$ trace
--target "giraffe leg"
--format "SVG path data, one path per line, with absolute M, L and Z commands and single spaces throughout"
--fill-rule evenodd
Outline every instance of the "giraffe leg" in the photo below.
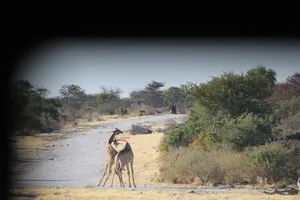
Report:
M 113 187 L 113 182 L 115 174 L 119 175 L 118 174 L 118 168 L 119 164 L 117 161 L 115 167 L 113 174 L 112 180 L 111 183 L 111 187 Z
M 123 180 L 122 173 L 122 168 L 124 168 L 124 167 L 122 164 L 119 168 L 119 171 L 118 172 L 121 185 L 121 187 L 125 187 Z
M 134 187 L 136 188 L 136 186 L 134 178 L 133 164 L 134 159 L 132 157 L 131 163 L 130 161 L 131 169 L 131 173 Z
M 113 182 L 116 171 L 114 170 L 113 172 L 111 184 L 111 187 L 113 187 Z
M 107 177 L 104 182 L 103 187 L 104 187 L 106 183 L 112 172 L 112 165 L 110 162 L 109 167 L 109 173 Z
M 103 187 L 104 187 L 108 179 L 112 172 L 112 170 L 109 170 L 109 173 L 107 177 L 104 182 Z
M 126 165 L 126 168 L 128 176 L 129 187 L 131 187 L 130 176 L 130 172 L 128 162 Z
M 115 166 L 115 172 L 117 175 L 119 179 L 120 187 L 122 187 L 122 181 L 120 175 L 122 173 L 121 170 L 122 172 L 120 160 L 118 158 L 119 154 L 117 154 L 115 161 L 116 165 Z M 112 182 L 113 184 L 113 181 Z
M 108 164 L 106 164 L 104 173 L 103 174 L 101 179 L 98 183 L 97 185 L 98 187 L 101 183 L 103 179 L 106 174 L 108 166 Z
M 119 167 L 118 171 L 119 170 L 117 173 L 118 175 L 120 186 L 121 187 L 123 187 L 121 173 L 122 175 L 122 171 Z
M 117 174 L 119 179 L 120 187 L 123 187 L 120 175 L 120 171 L 118 171 Z
M 117 160 L 115 168 L 115 172 L 117 175 L 119 179 L 120 187 L 122 187 L 120 175 L 120 164 Z

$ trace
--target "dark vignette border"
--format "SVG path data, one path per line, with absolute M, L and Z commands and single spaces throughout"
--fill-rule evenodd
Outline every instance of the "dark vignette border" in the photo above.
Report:
M 9 157 L 12 153 L 8 141 L 13 126 L 10 100 L 9 97 L 9 84 L 17 68 L 18 63 L 32 50 L 40 44 L 57 38 L 88 39 L 119 40 L 164 40 L 164 41 L 186 39 L 190 40 L 205 39 L 236 39 L 240 40 L 247 39 L 262 39 L 275 40 L 279 39 L 299 41 L 300 32 L 291 26 L 287 25 L 246 24 L 242 25 L 238 24 L 100 24 L 95 20 L 80 20 L 56 16 L 40 17 L 42 16 L 35 16 L 30 18 L 18 18 L 18 20 L 8 21 L 5 25 L 2 47 L 4 54 L 5 61 L 2 65 L 1 78 L 2 83 L 1 88 L 4 96 L 2 106 L 6 112 L 1 112 L 1 127 L 5 127 L 2 131 L 2 148 L 1 153 L 3 166 L 1 179 L 4 183 L 4 187 L 2 187 L 2 196 L 8 196 L 9 170 L 7 163 Z

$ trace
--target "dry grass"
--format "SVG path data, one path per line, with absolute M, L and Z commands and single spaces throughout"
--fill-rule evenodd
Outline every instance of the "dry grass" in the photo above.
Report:
M 226 200 L 224 199 L 233 200 L 263 200 L 267 199 L 274 200 L 300 200 L 300 195 L 291 196 L 273 195 L 267 195 L 259 192 L 255 190 L 243 189 L 229 190 L 225 193 L 221 192 L 208 193 L 204 191 L 201 192 L 189 193 L 186 191 L 174 191 L 152 190 L 146 191 L 118 189 L 109 189 L 87 188 L 63 188 L 59 189 L 49 188 L 36 188 L 34 189 L 16 189 L 12 191 L 13 196 L 10 200 L 24 200 L 26 199 L 39 200 L 43 199 L 48 200 L 70 199 L 91 200 L 106 200 L 127 199 L 136 200 L 140 199 L 151 200 L 156 200 L 160 199 L 171 200 L 177 199 L 184 200 L 188 199 L 191 200 Z

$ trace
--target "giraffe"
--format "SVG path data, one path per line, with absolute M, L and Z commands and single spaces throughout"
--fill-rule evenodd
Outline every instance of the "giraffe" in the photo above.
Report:
M 300 190 L 300 176 L 297 181 L 297 185 Z
M 109 169 L 109 173 L 103 185 L 104 188 L 105 184 L 112 172 L 112 167 L 115 163 L 115 158 L 118 152 L 111 146 L 113 145 L 111 145 L 115 138 L 114 137 L 119 134 L 124 132 L 116 128 L 115 129 L 113 132 L 113 133 L 109 139 L 107 144 L 106 145 L 106 161 L 105 170 L 100 181 L 99 181 L 97 185 L 98 187 L 101 183 L 103 179 L 106 174 L 108 169 Z
M 129 164 L 130 163 L 132 179 L 134 187 L 136 188 L 136 184 L 135 184 L 133 167 L 134 155 L 131 147 L 129 143 L 125 140 L 115 140 L 114 142 L 116 146 L 118 144 L 117 141 L 124 141 L 125 143 L 125 147 L 116 154 L 115 161 L 116 165 L 115 166 L 115 173 L 118 175 L 121 187 L 125 187 L 122 176 L 122 169 L 123 171 L 125 166 L 126 166 L 126 170 L 128 175 L 129 187 L 131 187 L 130 177 Z M 112 182 L 113 184 L 113 180 L 112 178 Z M 114 178 L 114 175 L 113 176 Z
M 113 140 L 114 145 L 117 147 L 120 143 L 117 141 L 123 141 L 128 142 L 125 140 L 119 140 L 121 139 L 117 140 L 115 137 Z M 116 174 L 118 173 L 116 172 L 118 171 L 114 170 L 115 173 L 113 173 L 113 175 L 111 183 L 111 187 L 113 187 L 113 182 L 115 174 Z M 124 165 L 122 170 L 126 171 L 125 170 L 124 166 L 125 168 L 125 166 Z M 121 185 L 121 181 L 119 177 L 119 179 Z

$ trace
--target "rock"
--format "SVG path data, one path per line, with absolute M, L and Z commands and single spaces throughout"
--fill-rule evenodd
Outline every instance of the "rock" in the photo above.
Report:
M 195 193 L 195 191 L 193 190 L 189 190 L 191 191 L 187 191 L 187 193 Z
M 131 132 L 133 134 L 151 134 L 152 132 L 152 130 L 150 130 L 150 126 L 140 125 L 139 124 L 137 125 L 132 124 L 131 127 L 130 133 Z

